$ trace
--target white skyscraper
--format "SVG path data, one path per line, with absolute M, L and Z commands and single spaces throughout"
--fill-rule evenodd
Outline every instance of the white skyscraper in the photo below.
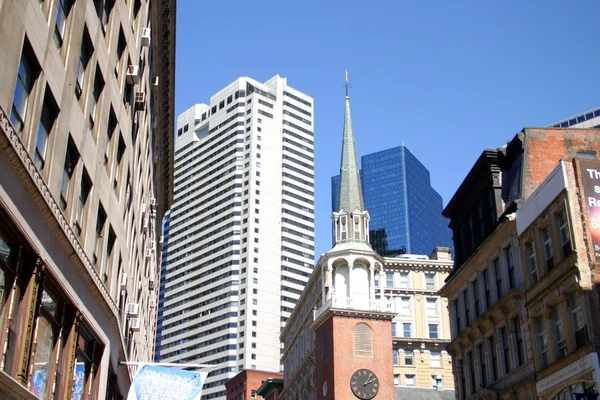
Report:
M 198 104 L 178 116 L 175 150 L 174 201 L 170 215 L 166 257 L 166 275 L 162 277 L 164 288 L 160 303 L 157 355 L 162 362 L 193 362 L 219 365 L 204 385 L 203 399 L 225 398 L 224 383 L 244 368 L 280 372 L 280 332 L 301 293 L 314 265 L 314 224 L 313 99 L 287 85 L 286 78 L 275 76 L 263 84 L 247 77 L 239 78 L 211 97 L 210 104 Z

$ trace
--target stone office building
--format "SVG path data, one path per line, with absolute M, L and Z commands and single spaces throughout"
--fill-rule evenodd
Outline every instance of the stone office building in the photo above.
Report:
M 452 356 L 457 398 L 514 399 L 519 398 L 570 399 L 572 394 L 598 394 L 598 317 L 593 317 L 599 315 L 591 241 L 581 196 L 578 167 L 581 158 L 595 158 L 600 148 L 600 131 L 592 129 L 540 129 L 526 128 L 502 148 L 483 152 L 444 211 L 451 220 L 456 252 L 454 269 L 440 293 L 449 299 L 452 337 L 448 350 Z
M 126 361 L 152 361 L 156 321 L 155 310 L 158 276 L 156 251 L 159 240 L 159 223 L 172 198 L 175 2 L 166 0 L 8 0 L 0 2 L 0 61 L 0 283 L 0 399 L 100 398 L 122 399 L 129 389 L 133 370 L 120 363 Z

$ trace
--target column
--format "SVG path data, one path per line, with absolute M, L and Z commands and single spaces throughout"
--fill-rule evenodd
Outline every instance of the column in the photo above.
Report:
M 68 400 L 72 399 L 73 384 L 73 380 L 68 377 L 73 377 L 77 354 L 77 344 L 80 324 L 82 316 L 80 312 L 77 310 L 71 328 L 68 332 L 68 335 L 65 340 L 65 352 L 64 356 L 68 366 L 66 377 L 63 377 L 63 381 L 58 383 L 63 387 L 59 387 L 59 393 L 63 393 L 62 400 Z
M 26 287 L 23 299 L 20 305 L 15 304 L 15 307 L 20 307 L 19 314 L 21 316 L 20 321 L 16 321 L 18 325 L 17 336 L 15 339 L 17 346 L 14 357 L 15 365 L 13 365 L 14 376 L 24 386 L 28 387 L 28 369 L 32 353 L 31 349 L 37 314 L 36 310 L 38 295 L 40 289 L 43 271 L 45 270 L 45 266 L 40 258 L 38 258 L 33 272 Z
M 325 302 L 332 298 L 333 295 L 334 297 L 335 291 L 332 270 L 333 269 L 332 265 L 328 265 L 328 269 L 326 270 L 327 280 L 329 284 L 329 292 L 327 293 L 327 297 L 328 298 L 324 299 Z
M 371 262 L 369 266 L 369 272 L 370 276 L 369 277 L 370 281 L 369 288 L 369 296 L 370 304 L 372 304 L 375 308 L 375 293 L 374 276 L 374 272 L 375 266 L 374 262 Z

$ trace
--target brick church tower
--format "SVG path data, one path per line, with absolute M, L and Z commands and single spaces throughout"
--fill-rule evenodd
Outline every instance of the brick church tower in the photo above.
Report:
M 350 112 L 347 78 L 346 74 L 345 112 L 340 180 L 339 210 L 332 215 L 335 240 L 334 248 L 321 257 L 316 268 L 322 275 L 322 297 L 324 304 L 316 312 L 313 324 L 316 342 L 315 355 L 316 399 L 346 400 L 361 399 L 389 400 L 394 398 L 391 321 L 395 314 L 385 298 L 377 294 L 375 288 L 375 275 L 382 273 L 383 259 L 369 246 L 369 215 L 364 205 Z

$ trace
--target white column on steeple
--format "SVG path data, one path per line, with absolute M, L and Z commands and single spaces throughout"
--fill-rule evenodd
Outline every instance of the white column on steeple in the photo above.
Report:
M 369 297 L 372 303 L 375 299 L 375 293 L 374 276 L 375 264 L 371 261 L 369 268 L 370 273 L 369 292 Z

